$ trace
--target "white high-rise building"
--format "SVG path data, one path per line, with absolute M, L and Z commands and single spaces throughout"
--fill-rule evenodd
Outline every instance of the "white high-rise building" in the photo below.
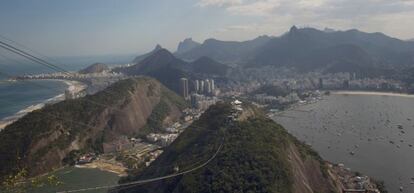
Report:
M 202 81 L 201 79 L 199 87 L 200 88 L 199 93 L 203 94 L 204 92 L 204 87 L 205 83 L 203 79 Z
M 188 79 L 186 78 L 181 78 L 180 81 L 180 92 L 182 96 L 186 99 L 188 99 L 189 95 L 188 92 L 189 94 L 188 87 Z
M 200 85 L 199 80 L 195 80 L 194 83 L 194 88 L 196 93 L 199 93 L 200 87 Z
M 205 86 L 204 90 L 205 95 L 206 94 L 210 94 L 211 92 L 211 84 L 209 79 L 207 79 L 203 82 L 205 82 L 204 88 Z

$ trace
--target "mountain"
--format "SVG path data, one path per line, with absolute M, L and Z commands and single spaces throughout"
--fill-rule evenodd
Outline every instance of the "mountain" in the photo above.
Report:
M 183 77 L 189 77 L 190 75 L 188 71 L 189 66 L 187 62 L 178 59 L 167 50 L 165 49 L 161 49 L 156 51 L 142 60 L 138 63 L 130 67 L 121 69 L 124 74 L 133 75 L 144 75 L 149 76 L 155 78 L 172 90 L 179 92 L 179 79 Z
M 207 57 L 203 56 L 190 64 L 192 69 L 192 72 L 200 74 L 204 74 L 221 76 L 225 76 L 229 67 L 228 67 L 224 64 L 222 64 L 211 59 Z
M 104 144 L 109 144 L 122 137 L 135 137 L 139 135 L 144 135 L 153 130 L 176 121 L 181 117 L 181 110 L 187 107 L 186 102 L 156 80 L 149 78 L 142 77 L 123 80 L 113 84 L 103 91 L 77 99 L 63 101 L 29 113 L 0 132 L 0 180 L 7 175 L 15 173 L 22 169 L 26 169 L 30 176 L 38 175 L 70 163 L 74 155 L 80 152 L 102 152 Z
M 291 135 L 281 126 L 269 119 L 255 107 L 245 107 L 239 121 L 230 121 L 229 117 L 233 111 L 232 106 L 227 103 L 218 103 L 210 108 L 196 121 L 191 125 L 148 167 L 142 171 L 121 180 L 120 183 L 163 176 L 174 173 L 174 168 L 178 168 L 180 172 L 199 166 L 205 166 L 181 176 L 136 186 L 129 186 L 123 187 L 116 192 L 121 193 L 134 193 L 143 192 L 150 193 L 154 192 L 163 193 L 218 192 L 256 192 L 279 193 L 320 193 L 343 192 L 339 189 L 335 175 L 317 153 L 308 146 L 301 143 Z
M 177 58 L 171 53 L 165 49 L 161 49 L 148 56 L 144 59 L 138 63 L 132 66 L 126 68 L 118 69 L 116 71 L 129 75 L 144 75 L 149 76 L 155 78 L 165 85 L 170 89 L 177 92 L 179 91 L 179 78 L 186 77 L 190 79 L 195 77 L 195 75 L 216 76 L 222 76 L 226 75 L 226 72 L 229 68 L 225 65 L 206 57 L 202 57 L 195 61 L 190 63 Z
M 101 73 L 101 72 L 109 70 L 109 68 L 106 64 L 100 63 L 95 63 L 79 71 L 79 73 L 83 74 L 94 73 Z
M 201 45 L 201 44 L 192 40 L 192 38 L 188 38 L 179 43 L 177 50 L 175 54 L 179 54 L 184 53 Z
M 159 45 L 157 44 L 155 48 L 150 52 L 136 57 L 134 59 L 132 62 L 134 64 L 141 62 L 142 60 L 158 51 L 162 49 L 164 49 Z
M 256 51 L 256 55 L 250 63 L 265 65 L 290 66 L 298 68 L 314 68 L 314 64 L 318 63 L 323 67 L 337 63 L 344 63 L 344 60 L 351 60 L 351 63 L 355 63 L 362 67 L 391 68 L 397 68 L 410 66 L 414 65 L 414 44 L 386 36 L 380 33 L 367 33 L 356 30 L 338 31 L 328 33 L 311 28 L 307 28 L 299 29 L 293 26 L 288 33 L 278 38 L 274 38 L 261 48 Z M 338 56 L 341 61 L 335 60 Z
M 214 39 L 209 39 L 205 40 L 202 44 L 186 52 L 181 53 L 177 53 L 176 56 L 182 59 L 187 60 L 193 61 L 201 57 L 206 56 L 214 60 L 225 63 L 233 63 L 242 62 L 248 59 L 244 56 L 247 56 L 252 52 L 266 43 L 272 38 L 268 36 L 261 36 L 257 38 L 252 40 L 239 42 L 235 41 L 222 41 Z
M 193 61 L 203 56 L 206 56 L 214 60 L 224 63 L 233 63 L 240 64 L 246 67 L 259 67 L 264 66 L 285 67 L 294 68 L 302 72 L 314 71 L 315 70 L 329 72 L 357 72 L 374 76 L 379 75 L 383 75 L 383 72 L 393 69 L 406 69 L 414 66 L 414 42 L 400 40 L 381 33 L 367 33 L 354 29 L 343 31 L 339 31 L 327 28 L 324 30 L 320 30 L 312 28 L 298 28 L 293 26 L 288 32 L 279 37 L 262 36 L 253 40 L 241 42 L 229 41 L 222 41 L 214 39 L 208 39 L 199 46 L 183 53 L 176 54 L 176 56 L 185 60 L 189 60 Z

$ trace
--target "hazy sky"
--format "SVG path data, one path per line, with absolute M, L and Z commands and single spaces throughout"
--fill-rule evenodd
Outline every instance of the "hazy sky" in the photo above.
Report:
M 369 32 L 383 32 L 389 35 L 403 39 L 414 38 L 414 0 L 1 0 L 0 7 L 0 34 L 20 42 L 37 51 L 50 56 L 69 56 L 142 53 L 152 49 L 158 43 L 174 52 L 178 42 L 187 37 L 191 37 L 195 40 L 201 42 L 210 37 L 225 40 L 243 40 L 250 39 L 262 34 L 273 35 L 279 35 L 287 31 L 292 25 L 316 27 L 321 29 L 328 27 L 341 30 L 355 28 Z

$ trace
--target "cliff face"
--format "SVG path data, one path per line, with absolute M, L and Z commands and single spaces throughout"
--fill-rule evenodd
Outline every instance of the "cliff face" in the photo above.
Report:
M 243 107 L 247 113 L 243 113 L 238 121 L 229 121 L 229 116 L 233 110 L 229 104 L 218 104 L 209 109 L 200 119 L 187 128 L 173 144 L 166 149 L 162 155 L 143 171 L 137 175 L 121 180 L 121 182 L 146 179 L 168 175 L 174 173 L 174 168 L 178 167 L 180 172 L 188 170 L 205 163 L 217 151 L 218 147 L 222 147 L 215 158 L 205 166 L 199 169 L 181 176 L 138 186 L 121 189 L 117 192 L 127 193 L 149 192 L 178 192 L 182 193 L 191 192 L 244 192 L 289 193 L 324 193 L 341 192 L 337 186 L 335 180 L 331 179 L 326 163 L 309 147 L 298 141 L 279 125 L 263 116 L 257 109 Z
M 74 150 L 87 151 L 102 151 L 102 145 L 123 136 L 133 137 L 151 131 L 156 126 L 178 120 L 181 115 L 181 109 L 185 108 L 186 104 L 181 98 L 166 88 L 156 80 L 144 77 L 132 79 L 123 80 L 96 94 L 73 100 L 68 100 L 52 105 L 31 113 L 4 129 L 0 134 L 0 178 L 24 168 L 28 170 L 31 175 L 37 175 L 63 165 L 62 160 L 68 157 Z M 152 122 L 147 121 L 151 118 Z

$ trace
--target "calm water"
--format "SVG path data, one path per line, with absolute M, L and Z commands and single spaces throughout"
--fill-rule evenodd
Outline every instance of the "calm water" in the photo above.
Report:
M 414 179 L 414 147 L 409 147 L 414 144 L 414 98 L 383 96 L 341 95 L 332 95 L 317 103 L 302 106 L 294 110 L 287 111 L 285 115 L 292 116 L 291 118 L 285 117 L 275 117 L 274 119 L 281 124 L 291 133 L 300 139 L 313 146 L 320 154 L 324 159 L 336 163 L 343 163 L 354 171 L 358 171 L 378 179 L 385 181 L 388 190 L 392 193 L 399 192 L 399 187 L 404 186 L 404 192 L 414 192 L 414 184 L 410 184 Z M 397 126 L 402 124 L 402 129 Z M 352 151 L 355 155 L 350 155 Z
M 65 191 L 79 189 L 109 185 L 116 185 L 119 179 L 119 178 L 116 174 L 99 170 L 100 169 L 89 169 L 69 167 L 52 173 L 55 174 L 63 184 L 58 186 L 50 186 L 37 189 L 32 193 L 53 193 L 61 191 Z M 99 189 L 101 190 L 85 191 L 85 193 L 106 193 L 108 189 Z
M 13 115 L 19 111 L 33 105 L 41 103 L 48 99 L 52 98 L 59 94 L 63 93 L 67 86 L 66 84 L 60 81 L 36 80 L 31 82 L 36 83 L 34 84 L 30 83 L 26 81 L 19 81 L 13 82 L 0 80 L 0 120 L 6 117 Z

